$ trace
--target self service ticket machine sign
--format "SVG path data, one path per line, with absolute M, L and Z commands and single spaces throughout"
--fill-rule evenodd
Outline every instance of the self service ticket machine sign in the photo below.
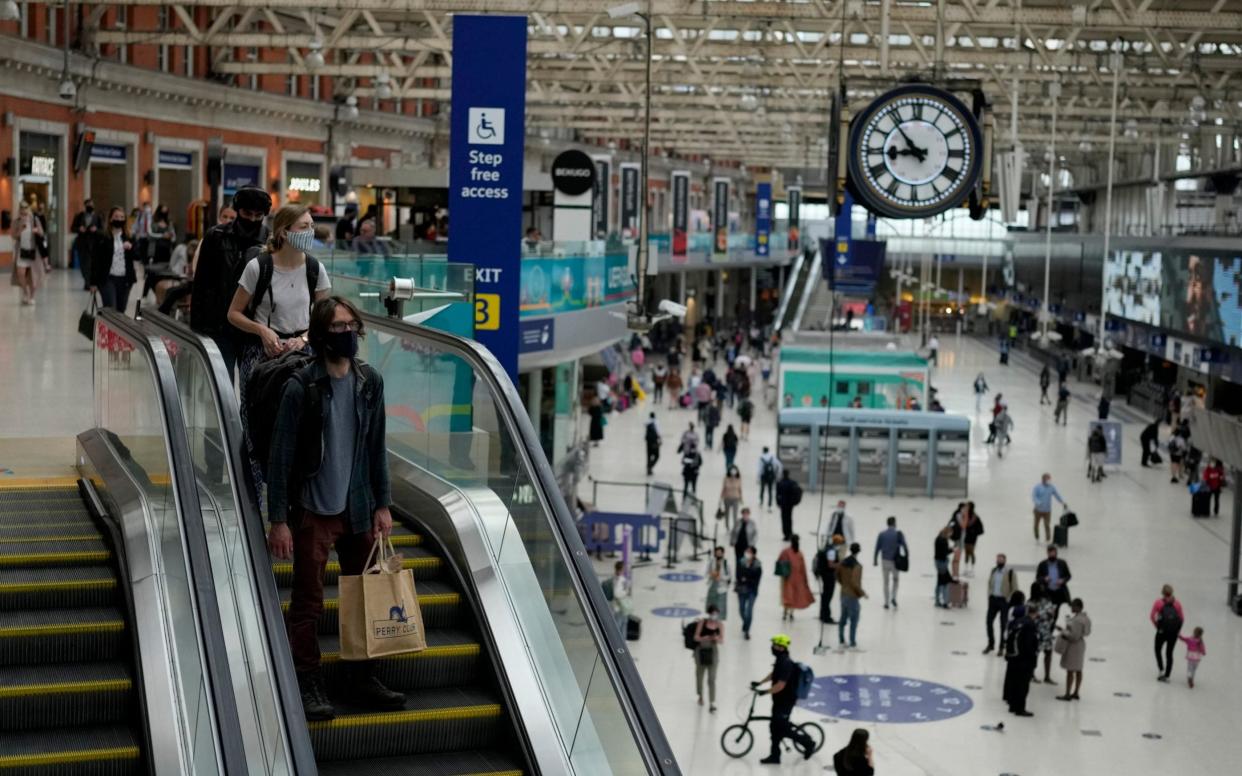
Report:
M 450 222 L 448 260 L 474 265 L 476 339 L 488 348 L 516 383 L 518 372 L 521 220 L 525 110 L 527 17 L 459 15 L 454 17 L 449 195 Z

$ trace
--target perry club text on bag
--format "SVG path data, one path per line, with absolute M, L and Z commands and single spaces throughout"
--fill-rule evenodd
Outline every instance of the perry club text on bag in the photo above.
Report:
M 427 647 L 421 612 L 416 594 L 412 571 L 402 568 L 402 556 L 395 553 L 389 539 L 374 542 L 362 575 L 342 575 L 339 580 L 339 613 L 342 660 L 363 660 L 390 655 L 421 651 Z

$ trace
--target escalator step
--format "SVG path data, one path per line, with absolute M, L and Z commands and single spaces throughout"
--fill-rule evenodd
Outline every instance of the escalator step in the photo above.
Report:
M 345 761 L 321 764 L 318 769 L 319 776 L 352 776 L 363 769 L 372 776 L 405 776 L 410 773 L 422 776 L 523 776 L 524 771 L 515 758 L 488 751 L 475 751 L 419 755 L 397 758 L 380 758 L 367 761 L 361 768 L 359 763 Z
M 113 569 L 106 566 L 81 566 L 77 567 L 0 569 L 0 612 L 22 609 L 61 608 L 85 608 L 111 605 L 116 600 L 117 582 Z
M 482 649 L 476 637 L 467 632 L 454 630 L 430 630 L 427 634 L 428 648 L 424 651 L 380 658 L 373 662 L 377 677 L 387 686 L 395 690 L 404 691 L 465 685 L 477 682 L 480 669 Z M 320 636 L 321 657 L 325 679 L 331 685 L 341 673 L 340 642 L 338 635 Z
M 0 773 L 27 776 L 136 776 L 144 771 L 144 765 L 138 743 L 128 728 L 121 725 L 32 732 L 0 733 Z
M 0 730 L 26 730 L 57 727 L 72 727 L 122 721 L 131 707 L 134 681 L 123 663 L 40 664 L 32 666 L 0 667 Z
M 420 578 L 416 580 L 416 590 L 423 617 L 424 627 L 429 630 L 455 626 L 467 613 L 461 595 L 453 588 L 443 582 L 433 581 L 425 581 Z M 336 585 L 324 587 L 324 609 L 319 621 L 319 633 L 323 635 L 331 635 L 339 632 L 339 593 Z M 282 610 L 288 612 L 290 590 L 286 589 L 282 591 Z
M 93 608 L 0 612 L 0 666 L 62 662 L 116 660 L 128 649 L 125 621 L 119 610 L 109 607 Z
M 79 541 L 100 538 L 100 534 L 94 523 L 89 520 L 80 521 L 30 522 L 0 523 L 0 548 L 4 545 L 25 542 Z
M 112 553 L 102 539 L 98 536 L 92 540 L 67 542 L 63 545 L 45 542 L 32 542 L 28 541 L 0 544 L 0 568 L 68 566 L 77 566 L 104 563 L 111 561 Z
M 7 523 L 45 523 L 49 524 L 88 521 L 92 518 L 80 499 L 75 496 L 75 500 L 55 501 L 31 501 L 19 503 L 9 502 L 0 502 L 0 521 Z
M 475 689 L 457 688 L 421 691 L 407 695 L 406 710 L 389 712 L 352 711 L 346 707 L 338 706 L 338 717 L 333 720 L 308 723 L 313 746 L 319 761 L 353 760 L 386 756 L 398 756 L 480 749 L 501 739 L 508 729 L 502 705 L 496 697 Z
M 403 549 L 403 568 L 412 570 L 417 580 L 429 579 L 439 576 L 444 566 L 443 559 L 418 548 Z M 275 562 L 272 567 L 278 587 L 291 587 L 293 580 L 293 564 L 289 562 Z M 340 566 L 334 554 L 325 568 L 324 585 L 335 585 L 340 575 Z

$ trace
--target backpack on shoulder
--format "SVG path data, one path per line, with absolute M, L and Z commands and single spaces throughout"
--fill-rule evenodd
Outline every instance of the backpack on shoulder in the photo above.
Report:
M 1172 633 L 1180 630 L 1182 623 L 1182 619 L 1179 615 L 1173 602 L 1166 601 L 1161 608 L 1157 618 L 1157 624 L 1161 632 L 1166 633 Z
M 246 385 L 247 433 L 253 455 L 264 477 L 270 477 L 269 462 L 276 422 L 286 387 L 291 380 L 303 380 L 303 370 L 314 363 L 314 357 L 298 351 L 293 351 L 259 363 L 253 370 Z M 305 438 L 302 430 L 309 428 L 311 419 L 320 421 L 322 403 L 317 386 L 307 382 L 307 399 L 303 407 L 302 421 L 299 425 L 300 448 L 318 448 L 321 440 Z
M 808 698 L 813 688 L 815 677 L 813 669 L 808 665 L 804 663 L 796 663 L 799 672 L 798 676 L 797 697 L 800 701 Z
M 276 306 L 272 289 L 272 282 L 274 274 L 274 260 L 271 253 L 264 251 L 257 255 L 259 270 L 259 276 L 256 282 L 255 289 L 245 312 L 246 317 L 256 321 L 257 309 L 264 296 L 268 297 L 272 314 L 275 314 Z M 315 292 L 320 274 L 320 263 L 312 256 L 306 253 L 305 260 L 306 282 L 311 305 L 313 305 Z M 296 332 L 281 332 L 290 335 Z M 247 261 L 252 257 L 247 256 Z
M 696 639 L 696 634 L 699 620 L 694 619 L 682 627 L 684 647 L 689 650 L 697 650 L 699 645 Z

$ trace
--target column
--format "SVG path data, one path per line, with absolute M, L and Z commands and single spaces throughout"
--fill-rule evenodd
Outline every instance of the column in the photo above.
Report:
M 754 313 L 755 313 L 757 298 L 757 279 L 758 267 L 751 267 L 749 273 L 749 306 L 748 310 L 753 320 Z
M 715 318 L 718 324 L 723 319 L 724 307 L 724 295 L 725 291 L 724 282 L 724 270 L 718 270 L 716 273 L 716 289 Z

